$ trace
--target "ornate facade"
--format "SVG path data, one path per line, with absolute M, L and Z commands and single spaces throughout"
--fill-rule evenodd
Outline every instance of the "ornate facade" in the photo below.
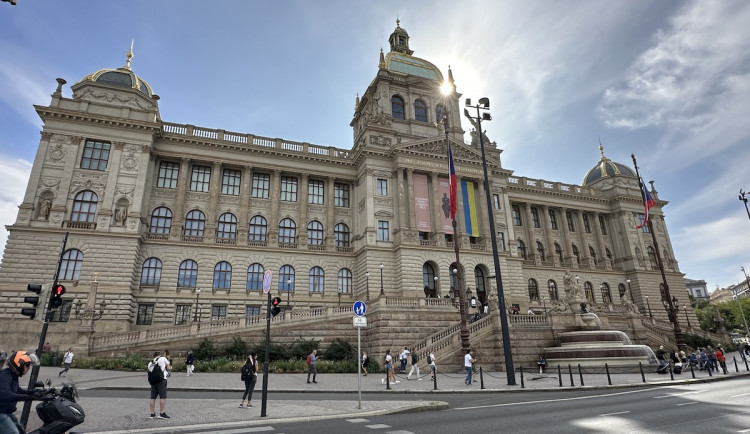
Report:
M 376 76 L 356 102 L 351 150 L 162 121 L 154 90 L 131 70 L 129 58 L 124 68 L 99 70 L 73 85 L 71 99 L 62 96 L 60 83 L 47 106 L 34 106 L 44 123 L 28 186 L 9 236 L 0 272 L 3 316 L 19 318 L 26 283 L 51 282 L 64 233 L 69 232 L 59 279 L 69 290 L 49 332 L 58 336 L 83 333 L 74 317 L 76 300 L 103 307 L 96 333 L 115 333 L 188 323 L 200 315 L 203 321 L 264 314 L 263 271 L 273 271 L 272 289 L 295 311 L 335 305 L 378 296 L 413 298 L 429 296 L 446 297 L 459 285 L 482 304 L 497 298 L 488 220 L 494 217 L 506 302 L 524 311 L 549 309 L 559 297 L 566 269 L 582 284 L 594 310 L 604 314 L 626 296 L 645 314 L 648 295 L 655 316 L 667 318 L 659 303 L 661 279 L 650 234 L 635 228 L 644 211 L 637 179 L 629 166 L 613 162 L 603 155 L 579 186 L 517 175 L 501 165 L 501 150 L 485 135 L 492 216 L 486 206 L 478 130 L 465 131 L 460 127 L 461 104 L 450 69 L 447 78 L 432 63 L 412 55 L 407 32 L 396 23 L 388 54 L 381 51 Z M 657 192 L 650 186 L 657 205 L 650 210 L 670 286 L 679 289 L 684 285 L 673 251 Z M 447 141 L 451 142 L 459 184 L 457 235 L 443 211 L 448 178 Z M 33 322 L 16 321 L 2 332 L 6 341 L 35 342 Z M 462 259 L 457 266 L 453 243 L 459 244 Z M 449 119 L 447 128 L 438 122 L 445 115 Z

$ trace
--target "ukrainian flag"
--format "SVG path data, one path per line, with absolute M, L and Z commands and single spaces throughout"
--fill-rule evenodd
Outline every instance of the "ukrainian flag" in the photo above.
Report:
M 479 226 L 476 207 L 475 192 L 474 182 L 469 181 L 465 181 L 461 181 L 464 217 L 465 222 L 466 232 L 469 236 L 479 237 Z

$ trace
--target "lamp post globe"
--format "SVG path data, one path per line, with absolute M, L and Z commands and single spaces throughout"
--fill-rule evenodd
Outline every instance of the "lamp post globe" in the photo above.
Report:
M 368 301 L 370 300 L 369 289 L 369 277 L 370 273 L 368 272 L 365 273 L 366 279 L 366 301 Z
M 195 290 L 196 296 L 196 307 L 195 309 L 193 321 L 195 322 L 199 322 L 199 296 L 201 292 L 200 288 Z
M 379 265 L 380 273 L 380 295 L 382 296 L 384 295 L 383 276 L 383 272 L 384 266 L 382 263 Z

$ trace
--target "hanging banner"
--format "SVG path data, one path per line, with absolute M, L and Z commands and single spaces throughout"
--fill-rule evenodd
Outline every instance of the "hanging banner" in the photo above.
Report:
M 476 205 L 475 194 L 475 187 L 473 182 L 469 181 L 461 181 L 461 185 L 463 198 L 463 205 L 466 233 L 471 236 L 479 237 L 479 228 Z
M 416 229 L 422 232 L 432 232 L 431 224 L 429 200 L 428 176 L 424 174 L 413 174 L 414 205 L 415 209 Z
M 440 220 L 439 225 L 444 233 L 449 234 L 454 234 L 453 230 L 452 221 L 450 217 L 450 184 L 449 179 L 440 177 L 438 180 L 438 190 L 440 197 L 440 203 L 435 205 L 440 206 Z

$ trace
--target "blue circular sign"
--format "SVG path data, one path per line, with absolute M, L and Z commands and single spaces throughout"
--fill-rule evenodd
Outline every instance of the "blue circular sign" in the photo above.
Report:
M 272 277 L 272 274 L 271 270 L 266 270 L 264 274 L 263 285 L 263 292 L 267 294 L 270 290 Z
M 356 315 L 360 317 L 364 316 L 367 310 L 366 305 L 363 301 L 359 300 L 357 300 L 353 305 L 353 310 Z

